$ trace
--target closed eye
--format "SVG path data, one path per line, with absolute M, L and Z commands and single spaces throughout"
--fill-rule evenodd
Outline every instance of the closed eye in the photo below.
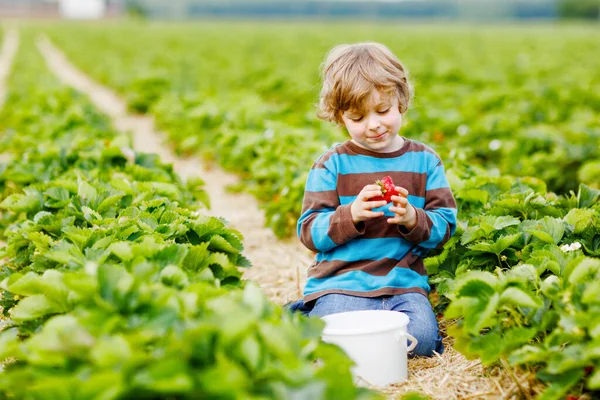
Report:
M 391 108 L 391 107 L 383 111 L 378 111 L 379 114 L 384 114 L 388 112 Z
M 352 121 L 356 122 L 360 122 L 363 118 L 362 115 L 361 117 L 353 118 L 351 118 Z

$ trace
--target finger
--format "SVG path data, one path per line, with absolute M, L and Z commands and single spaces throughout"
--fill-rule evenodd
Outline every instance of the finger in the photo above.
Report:
M 402 187 L 398 186 L 395 187 L 395 188 L 398 193 L 404 197 L 407 197 L 409 193 L 408 190 Z
M 395 207 L 390 207 L 389 210 L 394 213 L 400 216 L 404 216 L 405 215 L 407 211 L 405 208 Z
M 387 223 L 390 224 L 399 224 L 401 223 L 400 219 L 399 219 L 395 217 L 393 218 L 391 218 L 387 219 Z
M 370 219 L 377 218 L 378 218 L 384 215 L 384 212 L 375 212 L 366 210 L 366 211 L 363 212 L 363 216 Z
M 394 204 L 399 205 L 406 206 L 408 203 L 408 199 L 404 197 L 400 196 L 392 196 L 391 199 L 394 203 Z
M 367 191 L 363 192 L 362 196 L 362 200 L 365 201 L 377 196 L 382 196 L 382 194 L 381 190 L 377 190 L 377 189 L 375 190 Z
M 369 209 L 368 210 L 379 207 L 385 206 L 388 203 L 384 200 L 382 201 L 376 201 L 364 202 L 365 209 Z
M 361 191 L 362 192 L 366 191 L 370 191 L 381 190 L 381 187 L 378 185 L 372 184 L 368 184 L 370 185 L 366 185 Z

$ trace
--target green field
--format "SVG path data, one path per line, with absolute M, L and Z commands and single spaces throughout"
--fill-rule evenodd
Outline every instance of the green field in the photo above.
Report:
M 83 71 L 123 95 L 132 112 L 152 115 L 167 136 L 165 146 L 173 147 L 181 156 L 199 155 L 244 178 L 236 190 L 252 192 L 265 208 L 268 226 L 281 238 L 292 237 L 301 207 L 304 186 L 311 163 L 332 144 L 347 139 L 344 131 L 315 118 L 319 88 L 319 66 L 329 48 L 340 43 L 379 41 L 390 47 L 407 66 L 416 95 L 400 134 L 430 144 L 442 157 L 459 209 L 459 228 L 448 244 L 425 260 L 439 300 L 435 308 L 447 319 L 457 319 L 449 330 L 459 351 L 488 365 L 504 363 L 532 370 L 547 387 L 542 399 L 556 399 L 600 391 L 600 45 L 597 25 L 441 25 L 398 22 L 372 23 L 228 22 L 169 23 L 127 22 L 80 24 L 35 23 L 21 26 L 23 45 L 9 84 L 11 94 L 0 117 L 0 140 L 11 160 L 0 163 L 0 239 L 9 244 L 0 254 L 6 260 L 2 268 L 3 311 L 16 325 L 0 335 L 1 355 L 26 360 L 12 368 L 0 388 L 9 394 L 21 393 L 17 382 L 35 377 L 40 387 L 68 385 L 83 391 L 69 376 L 87 371 L 97 378 L 90 394 L 108 380 L 135 376 L 134 384 L 108 395 L 129 396 L 142 386 L 148 395 L 173 394 L 177 399 L 209 394 L 234 399 L 240 392 L 256 398 L 285 398 L 295 391 L 318 398 L 334 398 L 331 393 L 362 396 L 347 385 L 349 377 L 340 384 L 331 377 L 338 372 L 330 363 L 314 374 L 307 372 L 311 356 L 330 357 L 333 364 L 345 359 L 328 347 L 317 347 L 318 329 L 303 319 L 285 319 L 248 287 L 242 296 L 236 267 L 246 265 L 239 236 L 216 222 L 194 220 L 192 212 L 200 207 L 203 194 L 191 184 L 184 184 L 153 157 L 129 160 L 120 151 L 128 139 L 108 129 L 102 116 L 74 93 L 46 81 L 32 40 L 44 33 Z M 103 346 L 122 345 L 137 357 L 96 359 L 68 351 L 54 358 L 35 346 L 56 336 L 55 314 L 97 336 L 112 335 Z M 199 362 L 187 340 L 222 345 L 210 359 Z M 182 306 L 173 316 L 160 314 L 172 305 L 169 295 L 185 303 L 195 298 L 202 311 L 196 314 Z M 132 288 L 148 285 L 148 280 L 161 287 L 159 299 L 137 299 Z M 243 295 L 242 308 L 232 311 L 239 323 L 222 315 L 203 293 L 233 309 Z M 168 319 L 174 345 L 154 338 L 161 317 Z M 93 321 L 122 320 L 106 332 L 92 329 Z M 79 280 L 100 293 L 101 302 L 77 290 Z M 171 366 L 169 378 L 161 380 L 153 366 L 164 362 Z M 97 278 L 83 275 L 91 261 L 105 272 Z M 205 387 L 198 375 L 235 383 Z M 131 219 L 141 216 L 145 224 L 119 225 L 119 215 Z M 128 328 L 141 319 L 149 336 Z M 61 292 L 43 293 L 56 280 L 62 281 Z M 155 352 L 134 344 L 141 334 Z M 48 368 L 55 368 L 65 380 L 51 380 Z M 253 320 L 245 321 L 243 306 L 253 310 Z M 19 347 L 17 333 L 27 337 L 27 347 Z M 214 325 L 198 334 L 206 318 Z M 177 359 L 178 350 L 188 352 L 189 358 Z M 123 288 L 117 283 L 120 278 L 132 284 Z M 305 327 L 295 336 L 294 326 Z

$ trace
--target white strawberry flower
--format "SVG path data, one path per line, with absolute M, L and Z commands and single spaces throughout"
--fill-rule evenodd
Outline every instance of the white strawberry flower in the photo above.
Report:
M 566 244 L 560 247 L 560 249 L 564 252 L 568 252 L 578 250 L 583 246 L 578 242 L 573 242 L 575 243 L 567 244 Z

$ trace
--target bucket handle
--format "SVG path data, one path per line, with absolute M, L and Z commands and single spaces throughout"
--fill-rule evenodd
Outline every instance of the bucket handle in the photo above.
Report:
M 413 336 L 407 332 L 403 331 L 401 331 L 396 335 L 396 339 L 399 341 L 403 339 L 407 339 L 411 341 L 407 348 L 407 352 L 414 350 L 414 349 L 418 343 L 418 340 Z

